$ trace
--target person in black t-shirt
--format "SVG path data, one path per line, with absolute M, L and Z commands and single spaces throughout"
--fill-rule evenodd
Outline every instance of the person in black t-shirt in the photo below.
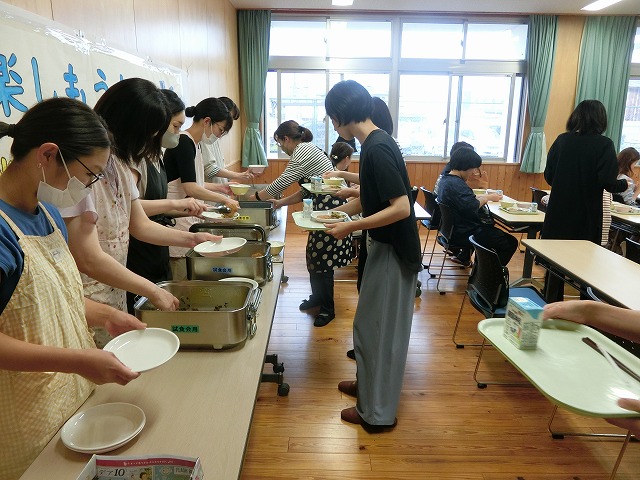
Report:
M 362 213 L 363 217 L 359 220 L 328 225 L 328 232 L 339 239 L 356 230 L 367 230 L 370 238 L 367 262 L 363 275 L 358 304 L 354 320 L 354 347 L 357 365 L 356 381 L 343 381 L 337 387 L 345 394 L 357 396 L 356 406 L 342 410 L 341 418 L 350 423 L 360 424 L 368 431 L 379 431 L 396 426 L 396 414 L 400 397 L 413 314 L 417 275 L 421 268 L 420 242 L 411 198 L 411 187 L 401 153 L 394 139 L 371 121 L 372 98 L 363 86 L 353 80 L 339 82 L 330 91 L 325 100 L 326 111 L 339 135 L 346 139 L 357 138 L 361 144 L 360 167 L 361 197 L 337 208 L 352 215 Z

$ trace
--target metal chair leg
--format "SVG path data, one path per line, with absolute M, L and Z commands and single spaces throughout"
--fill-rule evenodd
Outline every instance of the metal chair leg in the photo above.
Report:
M 486 343 L 486 339 L 483 338 L 481 346 L 473 376 L 478 388 L 483 389 L 490 385 L 515 386 L 533 386 L 528 382 L 511 382 L 489 381 L 482 381 L 478 380 L 478 374 L 481 361 L 485 346 L 489 346 L 491 345 Z
M 463 296 L 463 300 L 458 314 L 452 337 L 452 341 L 456 346 L 456 348 L 463 348 L 466 346 L 480 346 L 483 344 L 465 344 L 456 342 L 456 337 L 460 322 L 462 313 L 466 300 L 468 296 L 466 290 Z

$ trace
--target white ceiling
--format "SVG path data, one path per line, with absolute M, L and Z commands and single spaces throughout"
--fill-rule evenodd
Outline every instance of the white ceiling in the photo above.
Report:
M 580 9 L 594 0 L 354 0 L 353 7 L 332 7 L 331 0 L 230 0 L 231 4 L 238 9 L 304 10 L 337 11 L 341 10 L 350 11 L 437 12 L 494 13 L 537 13 L 560 14 L 574 14 L 581 15 L 586 14 Z M 623 0 L 617 4 L 595 13 L 599 15 L 640 15 L 640 0 Z

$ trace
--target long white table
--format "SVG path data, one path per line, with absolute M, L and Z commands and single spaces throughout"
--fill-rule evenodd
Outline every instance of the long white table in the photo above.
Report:
M 584 240 L 559 240 L 527 239 L 522 242 L 528 250 L 544 261 L 551 269 L 585 287 L 589 286 L 602 295 L 607 302 L 631 309 L 640 309 L 640 297 L 637 286 L 640 282 L 640 265 L 594 243 Z
M 125 387 L 112 384 L 99 386 L 79 410 L 100 404 L 114 402 L 127 402 L 139 406 L 146 414 L 146 424 L 138 438 L 107 455 L 173 454 L 194 457 L 200 457 L 206 477 L 214 479 L 235 479 L 240 475 L 258 390 L 261 380 L 283 269 L 283 263 L 273 263 L 274 279 L 264 285 L 257 317 L 257 332 L 253 338 L 247 340 L 241 348 L 219 351 L 178 352 L 174 358 L 157 369 L 144 373 Z M 74 480 L 92 455 L 70 451 L 61 443 L 59 432 L 23 475 L 20 480 L 62 479 Z M 283 240 L 286 228 L 286 208 L 279 210 L 280 225 L 270 233 L 270 240 Z

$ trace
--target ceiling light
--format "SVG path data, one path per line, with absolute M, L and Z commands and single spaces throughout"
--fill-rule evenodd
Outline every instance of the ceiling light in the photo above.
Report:
M 581 10 L 590 11 L 598 11 L 620 2 L 622 0 L 598 0 L 582 8 Z
M 332 0 L 332 5 L 335 6 L 350 6 L 353 4 L 353 0 Z

